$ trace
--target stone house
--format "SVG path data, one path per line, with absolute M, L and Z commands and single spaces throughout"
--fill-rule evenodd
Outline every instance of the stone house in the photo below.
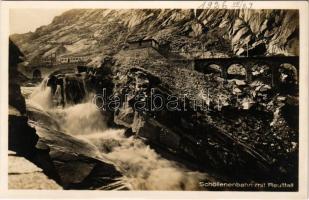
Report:
M 134 39 L 128 40 L 127 42 L 129 45 L 128 49 L 134 49 L 147 48 L 151 47 L 157 50 L 159 49 L 159 44 L 155 39 L 151 38 L 136 38 Z

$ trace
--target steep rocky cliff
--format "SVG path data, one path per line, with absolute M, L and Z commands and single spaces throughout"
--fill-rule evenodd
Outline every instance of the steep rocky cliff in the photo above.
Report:
M 298 45 L 299 41 L 298 28 L 298 11 L 290 10 L 199 10 L 195 11 L 191 10 L 121 10 L 85 9 L 76 10 L 65 11 L 62 15 L 56 17 L 51 24 L 38 28 L 35 32 L 31 32 L 24 34 L 16 34 L 11 36 L 12 40 L 20 47 L 30 61 L 43 57 L 49 57 L 53 52 L 59 56 L 64 55 L 74 55 L 91 54 L 93 60 L 99 59 L 104 54 L 114 54 L 124 47 L 128 38 L 133 37 L 151 37 L 157 40 L 162 44 L 169 43 L 171 51 L 182 51 L 186 52 L 197 51 L 203 51 L 212 52 L 212 54 L 237 55 L 246 55 L 247 45 L 251 55 L 272 54 L 298 55 Z

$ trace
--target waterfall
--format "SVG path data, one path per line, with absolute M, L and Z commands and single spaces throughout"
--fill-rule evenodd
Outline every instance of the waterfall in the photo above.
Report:
M 53 96 L 53 103 L 57 105 L 61 105 L 64 101 L 62 94 L 62 90 L 60 85 L 57 85 L 55 93 Z
M 30 96 L 29 100 L 45 109 L 51 108 L 53 106 L 61 106 L 63 107 L 68 105 L 72 105 L 83 102 L 83 101 L 89 94 L 86 87 L 85 81 L 81 78 L 70 75 L 69 76 L 59 77 L 52 76 L 45 78 Z
M 42 107 L 40 108 L 44 110 L 50 108 L 52 104 L 52 93 L 51 88 L 47 86 L 48 78 L 45 78 L 40 84 L 39 86 L 35 88 L 32 94 L 30 95 L 29 100 L 32 104 L 36 104 L 36 106 Z

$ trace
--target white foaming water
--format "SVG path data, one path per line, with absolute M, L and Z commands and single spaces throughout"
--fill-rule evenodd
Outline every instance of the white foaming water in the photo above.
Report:
M 89 102 L 85 103 L 78 104 L 63 108 L 58 108 L 54 110 L 54 112 L 57 116 L 61 118 L 63 131 L 64 130 L 68 133 L 72 135 L 86 135 L 93 132 L 102 131 L 106 129 L 106 121 L 104 117 L 93 103 Z
M 52 97 L 51 88 L 46 86 L 47 82 L 47 81 L 49 79 L 45 78 L 38 87 L 35 88 L 33 92 L 30 96 L 28 101 L 37 106 L 39 106 L 44 110 L 51 108 L 52 104 Z
M 123 179 L 130 185 L 132 190 L 199 190 L 199 181 L 206 179 L 206 174 L 189 170 L 178 163 L 163 158 L 141 140 L 133 137 L 128 138 L 124 136 L 124 130 L 120 129 L 107 129 L 106 120 L 96 106 L 90 102 L 73 105 L 64 108 L 52 107 L 52 100 L 50 87 L 46 87 L 46 82 L 41 84 L 30 96 L 28 101 L 32 104 L 40 105 L 41 110 L 47 111 L 52 114 L 55 119 L 60 122 L 61 128 L 65 132 L 73 136 L 77 137 L 95 145 L 104 156 L 113 162 L 115 166 L 119 169 L 124 176 Z
M 105 156 L 115 163 L 124 175 L 129 184 L 131 185 L 133 190 L 198 190 L 200 181 L 206 178 L 206 175 L 198 172 L 189 171 L 184 167 L 175 162 L 167 160 L 163 158 L 147 145 L 146 145 L 140 140 L 133 137 L 125 137 L 122 130 L 114 130 L 110 129 L 103 132 L 92 133 L 86 136 L 86 138 L 98 147 Z

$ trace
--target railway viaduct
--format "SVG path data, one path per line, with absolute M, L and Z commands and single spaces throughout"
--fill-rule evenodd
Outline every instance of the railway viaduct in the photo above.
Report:
M 24 70 L 23 71 L 24 74 L 30 78 L 37 79 L 42 78 L 49 75 L 50 74 L 59 70 L 63 71 L 75 71 L 79 65 L 85 65 L 85 63 L 83 62 L 77 62 L 75 63 L 71 63 L 53 64 L 54 65 L 46 64 L 39 64 L 27 66 L 28 67 Z
M 245 80 L 250 83 L 253 79 L 252 74 L 252 67 L 256 65 L 265 65 L 269 67 L 271 74 L 271 86 L 276 87 L 279 81 L 280 69 L 283 64 L 291 64 L 294 68 L 294 73 L 298 81 L 299 71 L 299 56 L 267 56 L 265 57 L 241 57 L 219 58 L 213 58 L 197 59 L 193 60 L 192 67 L 196 70 L 200 72 L 207 73 L 211 73 L 214 69 L 210 66 L 217 66 L 217 72 L 219 72 L 222 78 L 227 79 L 229 78 L 228 69 L 233 65 L 240 66 L 245 69 Z

